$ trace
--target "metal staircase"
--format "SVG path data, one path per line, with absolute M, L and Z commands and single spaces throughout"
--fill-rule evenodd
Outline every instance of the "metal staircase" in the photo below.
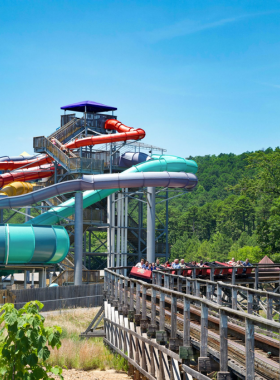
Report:
M 47 138 L 45 136 L 33 137 L 33 143 L 34 151 L 40 153 L 46 153 L 61 165 L 69 173 L 83 173 L 88 174 L 99 173 L 103 173 L 104 169 L 104 160 L 93 160 L 89 158 L 69 157 L 63 152 Z
M 47 137 L 50 141 L 52 137 L 56 139 L 62 143 L 66 143 L 67 142 L 76 135 L 80 133 L 84 128 L 85 127 L 84 122 L 84 118 L 78 118 L 74 117 L 74 118 L 70 120 L 70 121 L 60 128 L 58 129 L 49 136 Z

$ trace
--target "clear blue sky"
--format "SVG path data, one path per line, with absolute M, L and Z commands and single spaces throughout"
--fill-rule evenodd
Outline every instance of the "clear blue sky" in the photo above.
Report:
M 0 122 L 1 132 L 0 155 L 16 155 L 25 150 L 32 154 L 32 136 L 49 135 L 59 124 L 60 106 L 84 100 L 92 100 L 118 107 L 117 116 L 123 123 L 136 128 L 140 127 L 146 130 L 145 142 L 167 148 L 169 153 L 181 156 L 227 153 L 240 153 L 280 145 L 280 1 L 176 0 L 130 1 L 51 0 L 1 1 L 0 8 Z

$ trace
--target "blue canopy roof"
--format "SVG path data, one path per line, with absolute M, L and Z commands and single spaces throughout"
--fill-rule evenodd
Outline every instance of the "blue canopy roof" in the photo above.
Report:
M 80 102 L 68 105 L 61 107 L 61 109 L 65 110 L 69 110 L 79 112 L 85 112 L 85 107 L 87 112 L 101 112 L 112 111 L 117 110 L 117 108 L 98 103 L 91 101 L 83 101 L 81 102 Z

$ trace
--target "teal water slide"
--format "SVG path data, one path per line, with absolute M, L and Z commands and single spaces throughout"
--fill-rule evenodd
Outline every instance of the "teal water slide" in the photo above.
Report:
M 53 226 L 64 218 L 66 218 L 73 214 L 75 209 L 75 198 L 71 198 L 58 207 L 54 207 L 42 214 L 30 220 L 23 225 L 0 225 L 0 264 L 4 265 L 13 264 L 54 264 L 63 260 L 66 256 L 69 250 L 69 239 L 67 231 L 62 226 Z M 164 172 L 178 172 L 191 173 L 195 174 L 197 171 L 197 164 L 192 160 L 188 160 L 176 156 L 162 155 L 153 155 L 150 160 L 135 165 L 123 172 L 126 176 L 131 174 L 131 185 L 133 182 L 133 174 L 143 172 L 157 173 Z M 112 188 L 112 182 L 108 189 L 83 191 L 83 208 L 86 208 L 120 190 L 117 188 Z M 67 181 L 63 186 L 67 186 Z
M 162 155 L 151 155 L 152 159 L 134 166 L 126 170 L 125 173 L 150 172 L 175 172 L 196 173 L 198 168 L 196 162 L 192 160 L 188 160 L 176 156 Z M 75 198 L 72 198 L 63 203 L 58 207 L 54 207 L 42 214 L 26 222 L 25 224 L 35 225 L 52 225 L 57 223 L 62 219 L 68 217 L 74 213 L 75 205 Z M 115 189 L 111 189 L 88 191 L 83 192 L 83 208 L 86 208 L 99 201 L 120 190 L 119 188 Z

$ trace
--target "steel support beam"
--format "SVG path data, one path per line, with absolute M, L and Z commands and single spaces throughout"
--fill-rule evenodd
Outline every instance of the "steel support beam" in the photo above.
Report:
M 75 195 L 75 247 L 74 266 L 75 264 L 74 273 L 74 285 L 82 285 L 82 270 L 83 248 L 83 193 L 78 191 Z
M 156 205 L 155 198 L 155 187 L 148 187 L 147 190 L 147 243 L 147 259 L 150 263 L 155 262 L 155 203 Z

